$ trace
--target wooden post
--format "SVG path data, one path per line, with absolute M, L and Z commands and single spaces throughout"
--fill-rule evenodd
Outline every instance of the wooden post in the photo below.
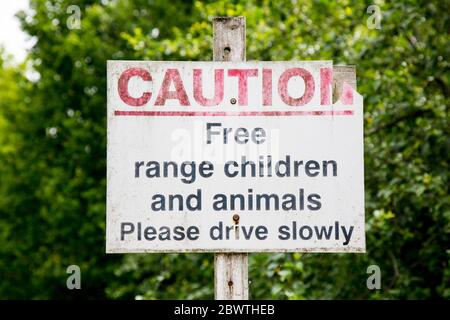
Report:
M 249 296 L 248 291 L 248 253 L 216 253 L 214 260 L 214 274 L 215 300 L 239 300 L 237 299 L 247 300 Z M 229 61 L 238 62 L 246 60 L 246 42 L 245 38 L 246 32 L 246 28 L 245 17 L 215 17 L 213 20 L 213 35 L 214 39 L 213 50 L 213 61 Z M 239 215 L 234 215 L 232 219 L 235 224 L 239 224 Z

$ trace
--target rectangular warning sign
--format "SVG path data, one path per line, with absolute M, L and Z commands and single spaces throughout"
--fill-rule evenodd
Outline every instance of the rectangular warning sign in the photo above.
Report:
M 331 103 L 333 67 L 331 61 L 285 62 L 191 62 L 107 61 L 108 82 L 107 201 L 107 252 L 115 253 L 136 252 L 257 252 L 269 251 L 360 252 L 365 251 L 363 148 L 363 98 L 349 86 L 344 83 L 341 98 L 335 105 Z

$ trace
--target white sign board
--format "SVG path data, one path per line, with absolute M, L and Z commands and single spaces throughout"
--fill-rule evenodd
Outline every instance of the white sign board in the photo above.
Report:
M 267 251 L 365 252 L 363 164 L 363 98 L 345 84 L 340 102 L 332 104 L 332 61 L 286 62 L 167 62 L 145 61 L 108 61 L 107 69 L 108 89 L 107 116 L 108 125 L 107 156 L 107 221 L 106 250 L 110 253 L 141 252 L 259 252 Z

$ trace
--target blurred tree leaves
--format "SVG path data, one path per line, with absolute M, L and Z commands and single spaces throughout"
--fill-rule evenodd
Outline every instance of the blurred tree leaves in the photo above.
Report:
M 192 60 L 212 60 L 212 17 L 216 15 L 244 15 L 247 19 L 247 60 L 333 60 L 335 64 L 357 65 L 358 91 L 365 96 L 365 165 L 367 240 L 367 254 L 250 254 L 251 297 L 284 299 L 357 298 L 387 299 L 392 298 L 450 298 L 450 277 L 449 118 L 449 6 L 445 1 L 411 1 L 397 2 L 375 1 L 382 11 L 381 29 L 369 29 L 367 23 L 369 1 L 204 1 L 53 1 L 31 0 L 31 12 L 19 14 L 23 29 L 37 40 L 29 55 L 28 66 L 14 67 L 4 57 L 0 61 L 0 236 L 2 243 L 0 250 L 0 298 L 112 298 L 116 299 L 213 298 L 213 254 L 105 255 L 105 228 L 106 88 L 105 69 L 107 59 Z M 66 267 L 78 263 L 82 272 L 82 290 L 76 292 L 65 289 Z M 370 291 L 366 288 L 367 266 L 378 264 L 382 272 L 382 290 Z M 69 30 L 66 24 L 68 5 L 78 5 L 81 9 L 81 30 Z M 40 76 L 33 80 L 26 79 L 31 67 Z

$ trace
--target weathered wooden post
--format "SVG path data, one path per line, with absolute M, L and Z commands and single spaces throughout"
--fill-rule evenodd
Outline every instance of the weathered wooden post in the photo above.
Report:
M 240 299 L 247 300 L 249 296 L 248 291 L 248 253 L 216 253 L 214 261 L 214 273 L 215 299 L 220 300 L 235 300 Z M 213 35 L 214 39 L 213 48 L 213 61 L 227 61 L 238 62 L 246 60 L 246 24 L 245 17 L 215 17 L 213 20 Z M 234 223 L 239 223 L 239 216 L 235 216 Z

